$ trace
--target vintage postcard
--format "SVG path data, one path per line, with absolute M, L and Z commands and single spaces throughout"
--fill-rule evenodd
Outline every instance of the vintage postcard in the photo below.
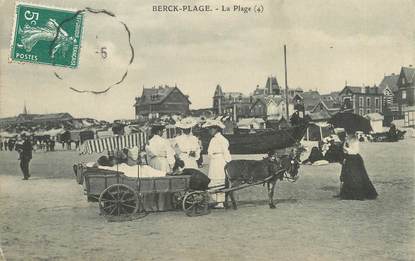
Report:
M 314 0 L 163 0 L 159 1 L 59 0 L 0 0 L 0 260 L 326 260 L 415 260 L 415 226 L 414 197 L 415 149 L 415 32 L 413 14 L 414 0 Z

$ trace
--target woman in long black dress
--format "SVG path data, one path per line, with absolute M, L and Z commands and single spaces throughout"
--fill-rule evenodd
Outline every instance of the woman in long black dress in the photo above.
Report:
M 359 146 L 358 141 L 356 137 L 351 137 L 344 143 L 345 160 L 344 160 L 341 172 L 340 180 L 342 184 L 340 192 L 340 199 L 353 200 L 376 199 L 377 195 L 378 195 L 375 188 L 369 178 L 366 170 L 364 164 L 363 160 L 359 153 L 358 146 Z

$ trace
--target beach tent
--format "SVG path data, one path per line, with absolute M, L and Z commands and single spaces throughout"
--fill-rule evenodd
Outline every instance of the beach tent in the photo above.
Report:
M 331 125 L 326 122 L 312 122 L 314 123 L 309 123 L 309 126 L 303 139 L 307 141 L 321 141 L 325 138 L 330 136 L 330 135 L 334 134 L 334 132 L 331 126 Z
M 81 147 L 81 154 L 101 153 L 105 151 L 109 151 L 111 152 L 124 149 L 124 148 L 128 148 L 139 147 L 140 151 L 144 150 L 146 144 L 148 140 L 148 135 L 143 132 L 138 133 L 134 133 L 129 135 L 122 135 L 110 137 L 94 139 L 91 139 L 84 142 Z
M 384 116 L 378 113 L 369 113 L 368 115 L 367 113 L 364 117 L 370 121 L 370 124 L 374 133 L 379 133 L 384 132 L 383 124 Z
M 331 124 L 332 124 L 334 128 L 341 128 L 345 129 L 346 133 L 350 134 L 354 134 L 357 131 L 363 131 L 364 133 L 368 133 L 372 131 L 372 128 L 369 120 L 359 115 L 348 112 L 340 112 L 336 114 L 327 122 Z

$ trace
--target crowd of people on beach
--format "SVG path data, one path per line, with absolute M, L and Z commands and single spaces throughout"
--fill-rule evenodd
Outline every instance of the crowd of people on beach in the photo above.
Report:
M 55 151 L 56 141 L 52 139 L 35 139 L 32 137 L 28 136 L 28 138 L 33 146 L 33 151 L 35 152 L 39 152 L 41 151 L 46 152 L 51 151 Z M 19 137 L 15 138 L 7 138 L 0 140 L 0 151 L 16 151 L 19 144 L 23 142 L 22 136 L 20 135 Z M 26 134 L 23 135 L 27 136 Z
M 165 175 L 176 174 L 185 169 L 198 171 L 202 166 L 203 159 L 201 155 L 202 148 L 200 140 L 192 134 L 192 128 L 198 124 L 193 118 L 184 118 L 176 123 L 175 127 L 182 133 L 173 139 L 167 139 L 165 124 L 153 124 L 151 128 L 151 135 L 145 150 L 145 156 L 137 149 L 126 149 L 110 153 L 106 156 L 100 157 L 94 165 L 98 167 L 112 167 L 117 166 L 117 170 L 124 168 L 128 173 L 128 167 L 145 165 L 150 168 L 143 168 L 142 175 L 146 176 L 146 170 L 154 174 L 154 169 Z M 318 147 L 313 147 L 308 158 L 301 163 L 306 164 L 314 164 L 324 161 L 328 163 L 336 162 L 342 164 L 342 169 L 340 178 L 341 186 L 340 199 L 374 199 L 377 195 L 376 191 L 367 174 L 362 158 L 359 154 L 358 149 L 359 138 L 355 136 L 344 136 L 331 135 L 321 142 Z M 223 184 L 225 177 L 225 166 L 231 159 L 228 140 L 222 134 L 225 126 L 220 120 L 206 120 L 203 127 L 208 129 L 212 137 L 208 146 L 209 168 L 207 176 L 211 186 Z M 32 157 L 32 151 L 55 151 L 55 141 L 47 139 L 43 140 L 34 140 L 33 137 L 22 134 L 15 140 L 11 139 L 2 141 L 1 149 L 14 150 L 19 152 L 20 165 L 24 180 L 30 179 L 29 164 Z M 157 210 L 166 210 L 171 208 L 171 195 L 167 193 L 161 193 L 157 196 Z M 217 207 L 223 207 L 222 203 L 224 195 L 218 194 L 217 201 Z M 154 198 L 147 200 L 153 202 Z

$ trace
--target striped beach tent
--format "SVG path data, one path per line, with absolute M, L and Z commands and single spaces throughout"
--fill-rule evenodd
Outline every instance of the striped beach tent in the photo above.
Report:
M 115 151 L 120 150 L 126 148 L 131 148 L 137 146 L 140 150 L 144 150 L 146 144 L 148 140 L 147 134 L 143 132 L 136 133 L 120 136 L 122 135 L 103 138 L 87 140 L 82 144 L 81 154 L 85 154 L 100 153 L 106 151 Z

